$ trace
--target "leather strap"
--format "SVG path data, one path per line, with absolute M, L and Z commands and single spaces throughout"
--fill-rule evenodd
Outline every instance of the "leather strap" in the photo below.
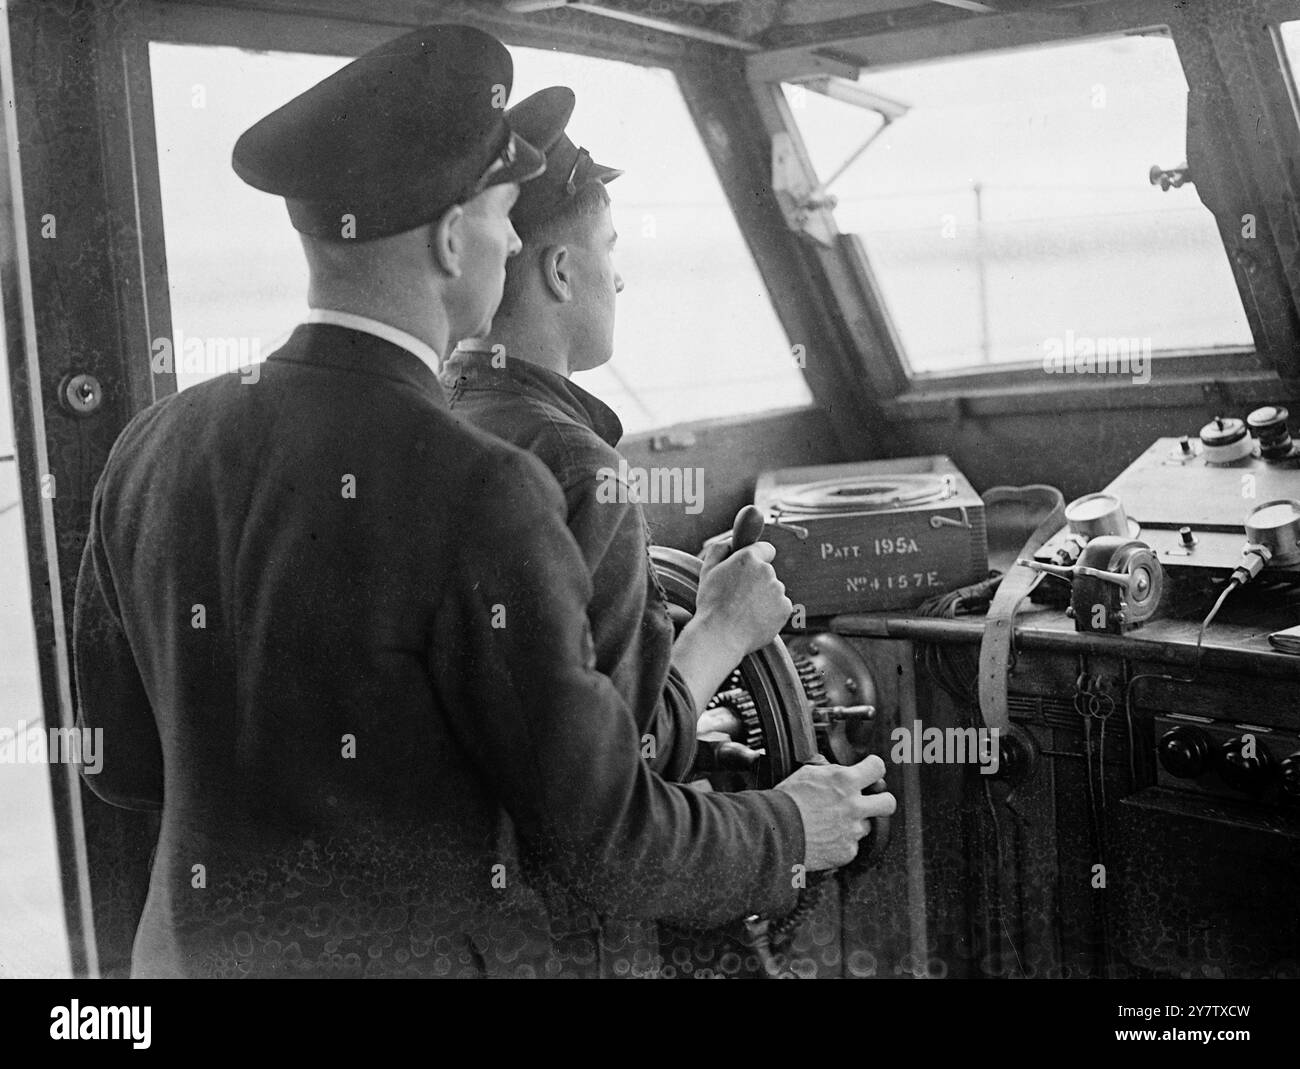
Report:
M 986 727 L 1000 729 L 1005 734 L 1011 730 L 1007 697 L 1007 685 L 1015 615 L 1040 573 L 1013 563 L 1005 574 L 990 604 L 980 648 L 978 686 L 980 708 Z M 981 495 L 986 505 L 1015 500 L 1031 506 L 1038 501 L 1051 511 L 1028 538 L 1019 556 L 1028 559 L 1065 524 L 1065 499 L 1057 488 L 1043 484 L 1033 484 L 1022 487 L 993 487 Z

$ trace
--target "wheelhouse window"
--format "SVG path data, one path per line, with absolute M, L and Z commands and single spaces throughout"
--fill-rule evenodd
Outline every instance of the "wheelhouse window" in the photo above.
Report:
M 1152 33 L 955 59 L 865 73 L 854 82 L 810 82 L 782 86 L 823 191 L 835 197 L 838 228 L 860 235 L 910 371 L 920 376 L 1044 362 L 1070 346 L 1134 344 L 1150 355 L 1253 349 L 1253 341 L 1214 218 L 1185 177 L 1187 86 L 1174 44 L 1167 36 Z
M 616 262 L 626 287 L 618 302 L 614 357 L 610 364 L 574 379 L 615 407 L 629 433 L 684 421 L 739 415 L 811 404 L 811 396 L 672 74 L 664 69 L 516 47 L 514 101 L 551 84 L 573 87 L 578 103 L 568 131 L 575 141 L 626 173 L 610 186 L 618 244 Z M 150 56 L 178 388 L 182 388 L 229 369 L 232 359 L 268 356 L 304 314 L 307 279 L 302 253 L 281 201 L 246 187 L 230 170 L 230 151 L 240 132 L 268 111 L 345 64 L 344 58 L 154 42 Z
M 1291 77 L 1293 89 L 1300 81 L 1300 20 L 1281 23 L 1278 28 L 1282 48 Z
M 183 389 L 216 375 L 243 364 L 269 356 L 303 317 L 306 309 L 307 273 L 301 246 L 289 223 L 283 201 L 247 187 L 231 170 L 230 155 L 240 133 L 263 115 L 342 67 L 347 58 L 276 52 L 256 53 L 232 47 L 178 45 L 152 42 L 149 51 L 177 387 Z M 163 355 L 158 339 L 154 339 L 156 361 Z
M 43 711 L 26 540 L 9 385 L 8 350 L 0 322 L 0 648 L 0 814 L 0 977 L 64 977 L 70 975 L 71 964 L 63 911 L 47 742 L 49 728 Z

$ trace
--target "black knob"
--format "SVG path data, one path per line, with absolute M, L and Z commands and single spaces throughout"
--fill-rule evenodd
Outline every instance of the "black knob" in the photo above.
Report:
M 1031 741 L 1018 732 L 1004 735 L 998 740 L 999 750 L 998 778 L 1013 785 L 1018 785 L 1028 779 L 1037 764 L 1037 753 Z
M 1234 789 L 1250 793 L 1260 793 L 1276 775 L 1277 765 L 1271 753 L 1258 737 L 1250 734 L 1244 734 L 1223 742 L 1219 749 L 1219 773 L 1226 784 Z
M 1279 784 L 1281 792 L 1287 797 L 1300 802 L 1300 750 L 1286 757 L 1279 765 Z
M 1162 737 L 1158 745 L 1158 752 L 1161 763 L 1172 775 L 1181 778 L 1197 778 L 1208 770 L 1211 746 L 1209 739 L 1202 729 L 1188 725 L 1180 725 L 1169 730 Z

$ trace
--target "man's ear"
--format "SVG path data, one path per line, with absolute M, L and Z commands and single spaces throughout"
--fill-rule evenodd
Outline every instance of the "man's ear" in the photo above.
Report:
M 453 205 L 429 229 L 428 243 L 432 260 L 441 271 L 451 278 L 459 278 L 462 272 L 462 259 L 467 238 L 465 231 L 465 214 L 462 205 Z
M 567 302 L 573 298 L 568 250 L 565 245 L 551 245 L 544 248 L 541 255 L 541 267 L 546 286 L 551 295 L 558 301 Z

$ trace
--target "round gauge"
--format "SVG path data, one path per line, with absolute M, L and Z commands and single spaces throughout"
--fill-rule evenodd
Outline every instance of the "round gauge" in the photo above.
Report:
M 1081 521 L 1094 520 L 1113 512 L 1120 504 L 1117 498 L 1111 495 L 1099 493 L 1085 496 L 1071 503 L 1067 509 L 1067 518 Z
M 1090 538 L 1106 535 L 1129 536 L 1129 523 L 1122 504 L 1116 495 L 1105 493 L 1094 493 L 1079 498 L 1067 505 L 1065 515 L 1070 528 L 1075 533 Z
M 1262 530 L 1271 530 L 1287 526 L 1300 520 L 1300 502 L 1285 500 L 1270 503 L 1260 506 L 1251 513 L 1247 522 L 1248 526 Z
M 1244 525 L 1249 542 L 1267 547 L 1273 553 L 1269 563 L 1273 566 L 1300 563 L 1300 501 L 1282 499 L 1263 503 L 1254 509 L 1247 517 Z

